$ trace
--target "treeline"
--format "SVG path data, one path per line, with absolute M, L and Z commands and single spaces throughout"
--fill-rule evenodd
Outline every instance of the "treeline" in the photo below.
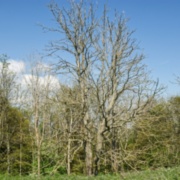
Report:
M 1 56 L 0 73 L 0 173 L 5 173 L 13 175 L 37 175 L 74 173 L 78 174 L 95 175 L 99 173 L 116 173 L 134 170 L 155 169 L 161 167 L 170 167 L 180 165 L 180 126 L 179 115 L 180 97 L 173 97 L 166 101 L 159 97 L 163 89 L 159 84 L 148 76 L 149 72 L 143 62 L 144 56 L 140 53 L 137 45 L 132 36 L 133 32 L 129 31 L 126 24 L 126 20 L 123 16 L 115 14 L 115 21 L 108 17 L 107 9 L 105 8 L 100 18 L 96 17 L 96 8 L 92 4 L 88 5 L 83 0 L 79 3 L 71 1 L 69 9 L 59 7 L 53 2 L 49 7 L 58 26 L 54 28 L 43 28 L 50 31 L 60 33 L 61 39 L 50 43 L 48 47 L 48 57 L 57 58 L 58 62 L 47 65 L 34 55 L 33 62 L 26 73 L 20 76 L 11 71 L 6 56 Z

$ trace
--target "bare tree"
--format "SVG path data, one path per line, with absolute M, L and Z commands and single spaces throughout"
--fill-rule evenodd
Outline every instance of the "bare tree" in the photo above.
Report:
M 92 41 L 95 41 L 93 36 L 95 28 L 98 25 L 94 16 L 94 10 L 91 4 L 90 8 L 85 7 L 85 3 L 82 1 L 79 3 L 75 3 L 74 1 L 70 1 L 71 6 L 68 10 L 64 8 L 60 9 L 57 4 L 50 4 L 49 7 L 55 19 L 58 24 L 58 29 L 48 29 L 52 31 L 56 31 L 62 34 L 63 38 L 59 41 L 51 43 L 49 49 L 50 55 L 60 50 L 71 56 L 73 60 L 66 60 L 59 56 L 59 61 L 55 68 L 59 74 L 64 72 L 71 74 L 73 78 L 77 81 L 81 95 L 81 107 L 82 115 L 81 119 L 84 126 L 84 134 L 85 150 L 86 174 L 91 176 L 92 172 L 92 148 L 91 139 L 92 139 L 90 131 L 88 130 L 90 126 L 91 120 L 90 122 L 89 101 L 89 81 L 88 83 L 89 72 L 94 59 L 93 47 L 92 46 Z
M 23 81 L 25 82 L 24 86 L 26 87 L 26 91 L 24 99 L 24 103 L 26 108 L 30 111 L 31 121 L 31 134 L 35 144 L 35 151 L 33 151 L 35 164 L 36 162 L 37 164 L 37 169 L 34 170 L 37 174 L 39 178 L 40 176 L 43 168 L 42 163 L 43 165 L 42 158 L 42 150 L 43 144 L 45 141 L 46 143 L 48 138 L 51 138 L 51 122 L 52 106 L 50 100 L 54 90 L 57 85 L 58 84 L 54 84 L 52 76 L 50 73 L 48 66 L 47 66 L 43 63 L 42 62 L 40 57 L 35 55 L 35 56 L 31 57 L 33 61 L 32 60 L 31 65 L 30 74 L 26 74 Z
M 60 137 L 62 141 L 62 138 L 65 142 L 66 152 L 65 150 L 66 158 L 67 174 L 70 175 L 71 173 L 71 166 L 72 162 L 74 159 L 74 157 L 79 150 L 83 148 L 83 132 L 81 126 L 81 97 L 79 92 L 77 86 L 73 87 L 70 87 L 62 85 L 56 99 L 56 105 L 58 105 L 59 109 L 59 113 L 61 114 L 59 117 L 59 121 L 61 121 L 61 125 L 64 138 L 61 135 Z
M 118 16 L 115 12 L 115 19 L 111 21 L 105 7 L 102 17 L 98 18 L 95 15 L 96 7 L 83 1 L 78 2 L 70 1 L 70 8 L 59 8 L 57 4 L 53 3 L 49 5 L 49 7 L 57 23 L 58 27 L 56 28 L 44 28 L 46 29 L 60 33 L 62 37 L 60 40 L 50 43 L 48 48 L 50 56 L 55 54 L 59 61 L 54 67 L 55 71 L 60 74 L 70 75 L 71 80 L 77 82 L 81 96 L 81 103 L 82 121 L 84 128 L 86 175 L 92 175 L 93 169 L 93 156 L 92 145 L 95 145 L 94 170 L 94 174 L 98 174 L 99 161 L 103 151 L 103 143 L 108 140 L 108 136 L 114 131 L 114 140 L 116 137 L 115 129 L 126 126 L 138 117 L 137 115 L 141 114 L 145 108 L 149 106 L 151 102 L 158 92 L 158 82 L 150 81 L 146 67 L 142 62 L 144 56 L 138 53 L 138 47 L 135 40 L 132 37 L 133 32 L 129 31 L 127 27 L 126 20 L 123 15 Z M 96 140 L 93 142 L 94 132 L 96 132 Z M 112 151 L 116 149 L 112 144 Z M 61 52 L 64 57 L 63 59 L 59 52 Z M 71 58 L 65 58 L 66 56 Z
M 96 95 L 96 99 L 97 111 L 95 112 L 97 116 L 97 136 L 96 147 L 95 170 L 96 174 L 98 171 L 98 165 L 99 157 L 102 152 L 103 142 L 104 137 L 106 133 L 111 131 L 117 127 L 122 127 L 129 122 L 131 122 L 136 119 L 137 115 L 141 113 L 146 107 L 150 105 L 152 101 L 159 91 L 158 86 L 158 82 L 153 81 L 148 77 L 148 73 L 145 66 L 142 62 L 144 58 L 143 54 L 138 55 L 138 47 L 135 40 L 131 37 L 133 32 L 129 31 L 126 24 L 127 20 L 123 16 L 115 14 L 115 19 L 111 21 L 107 15 L 107 11 L 105 6 L 103 18 L 98 28 L 99 36 L 98 34 L 99 39 L 94 44 L 98 57 L 95 70 L 96 75 L 92 74 L 92 82 L 94 82 L 94 87 Z

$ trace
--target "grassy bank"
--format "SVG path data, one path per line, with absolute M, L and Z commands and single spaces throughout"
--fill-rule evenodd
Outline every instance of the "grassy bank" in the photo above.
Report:
M 66 176 L 68 175 L 63 175 L 45 176 L 40 179 L 43 180 L 57 180 L 55 179 L 62 180 L 122 180 L 120 179 L 125 180 L 180 180 L 180 167 L 175 167 L 177 168 L 169 168 L 167 169 L 161 168 L 157 170 L 150 170 L 138 172 L 132 172 L 126 173 L 119 175 L 101 175 L 94 177 L 88 177 L 76 175 Z M 0 180 L 33 180 L 38 178 L 36 177 L 31 176 L 21 177 L 13 177 L 2 175 L 0 175 Z

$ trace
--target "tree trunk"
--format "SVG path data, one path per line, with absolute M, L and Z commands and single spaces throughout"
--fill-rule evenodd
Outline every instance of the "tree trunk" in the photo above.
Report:
M 40 133 L 38 127 L 39 129 L 38 125 L 39 127 L 39 120 L 37 111 L 36 109 L 36 113 L 35 128 L 36 141 L 37 155 L 37 164 L 38 168 L 37 166 L 37 171 L 38 179 L 40 177 L 41 171 L 41 146 L 40 137 Z
M 40 178 L 41 170 L 41 149 L 39 145 L 38 146 L 37 154 L 38 152 L 37 156 L 38 166 L 38 178 Z
M 87 135 L 87 137 L 85 149 L 86 159 L 85 157 L 86 169 L 86 174 L 89 176 L 93 175 L 92 174 L 92 157 L 93 159 L 92 153 L 92 149 L 91 138 L 91 134 L 88 130 Z
M 96 150 L 95 159 L 94 164 L 95 162 L 94 175 L 98 175 L 99 167 L 99 162 L 100 156 L 102 152 L 103 140 L 103 136 L 102 134 L 104 130 L 104 121 L 100 121 L 99 123 L 97 135 Z
M 86 141 L 85 150 L 85 158 L 86 170 L 86 174 L 87 176 L 91 176 L 92 174 L 92 164 L 93 160 L 92 151 L 92 138 L 90 128 L 89 115 L 87 111 L 86 114 L 86 115 L 84 119 L 84 123 L 85 127 L 84 126 L 85 136 L 85 143 Z
M 67 151 L 67 174 L 70 175 L 71 173 L 71 165 L 70 167 L 71 159 L 71 155 L 70 157 L 71 149 L 71 140 L 72 139 L 68 138 L 68 142 Z
M 7 174 L 10 175 L 10 144 L 9 140 L 8 131 L 7 133 Z
M 117 134 L 114 128 L 112 129 L 112 133 L 111 148 L 111 152 L 112 150 L 111 157 L 111 164 L 112 172 L 118 173 L 118 164 L 116 156 L 117 144 L 117 139 L 116 141 L 117 137 L 116 136 Z M 114 123 L 114 118 L 113 120 L 113 125 Z
M 20 161 L 19 166 L 19 174 L 21 178 L 22 172 L 22 123 L 21 125 L 22 122 L 22 118 L 20 121 L 20 151 L 19 158 L 20 156 L 19 161 Z

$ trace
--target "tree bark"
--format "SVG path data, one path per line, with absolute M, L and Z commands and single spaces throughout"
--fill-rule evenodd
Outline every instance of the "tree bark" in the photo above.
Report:
M 10 145 L 8 131 L 7 134 L 7 174 L 10 175 Z
M 97 131 L 97 137 L 96 148 L 95 159 L 94 164 L 95 162 L 94 175 L 98 175 L 99 169 L 99 163 L 100 157 L 102 153 L 103 139 L 104 124 L 104 120 L 101 120 L 99 123 L 99 125 Z
M 87 136 L 86 144 L 85 151 L 86 156 L 85 160 L 86 166 L 86 174 L 89 176 L 93 175 L 92 174 L 92 158 L 93 158 L 92 154 L 92 150 L 91 137 L 91 133 L 90 132 L 86 132 L 88 133 Z
M 71 164 L 70 166 L 71 162 L 71 154 L 70 156 L 71 150 L 71 140 L 72 139 L 68 138 L 67 152 L 67 174 L 70 175 L 71 173 Z

